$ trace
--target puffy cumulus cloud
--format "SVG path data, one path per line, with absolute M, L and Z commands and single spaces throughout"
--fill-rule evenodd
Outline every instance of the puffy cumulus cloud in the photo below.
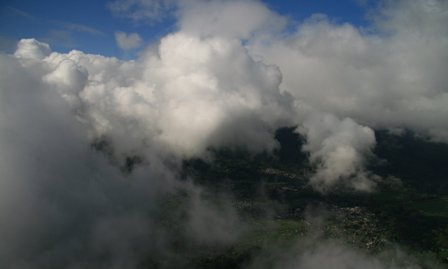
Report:
M 177 33 L 163 38 L 157 51 L 150 50 L 138 61 L 121 62 L 116 59 L 84 54 L 74 51 L 67 54 L 54 53 L 44 60 L 50 73 L 45 75 L 46 80 L 56 85 L 64 97 L 79 103 L 73 109 L 78 111 L 78 115 L 88 128 L 93 138 L 108 138 L 119 154 L 138 154 L 144 156 L 146 149 L 150 152 L 156 149 L 160 152 L 180 157 L 202 156 L 208 147 L 231 146 L 242 146 L 254 151 L 271 150 L 276 146 L 273 134 L 277 128 L 291 122 L 291 102 L 288 96 L 279 92 L 278 87 L 281 81 L 281 74 L 277 67 L 252 59 L 242 45 L 235 40 L 229 40 L 217 37 L 203 39 L 189 34 Z M 82 79 L 86 71 L 88 75 L 88 84 Z
M 88 82 L 88 75 L 86 69 L 78 65 L 72 61 L 62 61 L 58 63 L 57 67 L 43 77 L 43 80 L 54 88 L 72 107 L 77 107 L 81 106 L 81 101 L 78 95 Z
M 138 48 L 142 45 L 142 40 L 139 34 L 135 33 L 131 33 L 127 34 L 124 32 L 119 31 L 115 33 L 115 39 L 119 48 L 123 50 L 130 50 Z
M 15 55 L 29 68 L 39 65 L 33 72 L 37 73 L 66 100 L 88 131 L 91 141 L 107 141 L 116 159 L 122 162 L 128 156 L 150 157 L 152 152 L 176 158 L 203 156 L 208 147 L 243 146 L 253 151 L 272 150 L 276 145 L 273 135 L 276 128 L 287 125 L 304 125 L 302 129 L 308 140 L 308 149 L 318 170 L 312 181 L 323 188 L 351 178 L 357 183 L 357 189 L 368 189 L 368 172 L 363 169 L 365 157 L 374 145 L 374 137 L 364 128 L 409 128 L 435 140 L 446 141 L 447 129 L 447 79 L 443 72 L 447 62 L 447 33 L 443 26 L 447 20 L 446 5 L 442 1 L 429 0 L 411 4 L 405 1 L 384 2 L 374 17 L 374 30 L 367 33 L 349 24 L 333 24 L 324 15 L 315 15 L 299 25 L 295 33 L 278 34 L 285 20 L 258 1 L 197 1 L 176 2 L 179 31 L 162 38 L 157 47 L 150 48 L 134 61 L 126 61 L 74 51 L 67 54 L 51 53 L 47 45 L 33 40 L 21 40 Z M 333 122 L 326 125 L 322 134 L 315 138 L 312 130 L 322 130 L 321 122 L 311 113 L 330 114 Z M 162 5 L 157 1 L 125 1 L 120 3 L 125 6 Z M 123 48 L 132 48 L 138 39 L 123 35 Z M 407 22 L 420 9 L 419 18 L 410 28 Z M 336 146 L 341 136 L 345 146 Z M 318 147 L 310 146 L 326 141 Z
M 245 137 L 253 136 L 256 144 L 268 142 L 270 134 L 259 130 L 276 126 L 259 120 L 271 114 L 253 110 L 226 109 L 224 102 L 210 100 L 227 99 L 227 94 L 221 89 L 236 88 L 232 84 L 234 80 L 242 85 L 246 82 L 234 78 L 246 76 L 236 72 L 252 74 L 250 70 L 255 70 L 236 61 L 228 62 L 216 53 L 212 54 L 205 51 L 218 48 L 218 44 L 231 44 L 229 51 L 239 52 L 241 40 L 246 44 L 244 55 L 248 53 L 251 61 L 277 65 L 279 71 L 268 71 L 282 77 L 280 91 L 284 97 L 291 95 L 297 112 L 284 117 L 284 121 L 300 125 L 305 120 L 310 129 L 315 120 L 307 119 L 312 113 L 305 112 L 310 110 L 329 114 L 340 119 L 350 118 L 361 125 L 376 128 L 402 129 L 406 128 L 438 141 L 447 141 L 447 78 L 444 74 L 448 57 L 447 45 L 448 35 L 445 26 L 448 22 L 446 2 L 437 0 L 429 0 L 412 3 L 408 1 L 382 1 L 372 13 L 372 27 L 366 31 L 350 24 L 335 24 L 324 15 L 314 15 L 300 24 L 295 32 L 284 34 L 281 29 L 285 24 L 285 18 L 269 10 L 261 1 L 201 1 L 177 2 L 179 32 L 163 39 L 159 48 L 160 57 L 146 56 L 145 60 L 153 74 L 144 73 L 145 81 L 158 81 L 148 87 L 157 86 L 152 93 L 163 92 L 157 96 L 165 100 L 174 97 L 170 92 L 179 96 L 187 92 L 193 96 L 193 91 L 201 97 L 188 99 L 192 106 L 182 105 L 159 106 L 158 112 L 164 119 L 157 128 L 163 135 L 157 136 L 158 140 L 182 150 L 183 154 L 203 151 L 209 145 L 223 145 L 222 138 L 234 137 L 234 141 L 244 145 Z M 340 158 L 341 172 L 333 176 L 334 180 L 318 180 L 323 183 L 336 182 L 348 175 L 356 175 L 357 179 L 368 178 L 363 168 L 365 151 L 360 150 L 348 140 L 347 145 L 355 151 L 345 151 L 341 148 L 324 158 L 322 154 L 312 160 L 328 160 L 326 174 L 336 167 L 336 159 Z M 173 142 L 178 133 L 183 132 L 188 136 L 197 137 L 196 143 Z M 160 80 L 155 74 L 167 77 L 172 74 L 176 79 L 165 85 L 166 89 L 160 90 Z M 217 95 L 210 95 L 212 85 L 226 76 L 226 84 L 217 84 Z M 232 134 L 231 124 L 247 126 L 238 132 L 243 136 Z M 195 72 L 194 83 L 191 69 L 201 66 L 205 72 Z M 214 64 L 206 65 L 208 55 L 215 55 Z M 233 67 L 224 72 L 215 68 L 220 65 Z M 366 180 L 361 180 L 362 184 L 357 187 L 368 189 Z M 256 75 L 248 79 L 258 87 Z M 198 128 L 185 128 L 182 123 L 187 123 Z M 222 136 L 211 135 L 212 130 L 216 130 Z M 259 94 L 266 95 L 262 85 Z M 202 111 L 208 110 L 207 115 L 199 116 Z M 242 103 L 236 99 L 227 103 Z M 228 75 L 229 70 L 234 70 L 235 74 Z M 238 113 L 237 117 L 226 117 L 233 114 Z M 268 82 L 269 88 L 277 87 Z M 290 111 L 290 105 L 282 105 Z M 183 82 L 191 87 L 182 87 Z M 192 74 L 188 78 L 182 74 Z M 190 56 L 184 50 L 190 50 Z M 190 117 L 193 112 L 197 117 Z
M 49 55 L 51 51 L 51 50 L 48 44 L 40 42 L 34 39 L 21 39 L 17 45 L 17 49 L 14 55 L 19 58 L 34 59 L 42 59 Z
M 220 36 L 230 38 L 235 38 L 246 39 L 255 34 L 259 34 L 269 32 L 274 32 L 282 29 L 286 22 L 284 18 L 277 14 L 271 11 L 259 1 L 251 0 L 211 1 L 196 0 L 194 1 L 188 1 L 180 3 L 179 22 L 181 31 L 206 36 Z
M 129 74 L 125 71 L 141 66 L 100 56 L 88 55 L 75 51 L 67 55 L 52 53 L 41 60 L 42 50 L 46 53 L 48 48 L 33 39 L 20 42 L 17 54 L 22 56 L 0 55 L 0 159 L 0 170 L 2 174 L 0 181 L 0 238 L 0 266 L 6 268 L 135 268 L 148 257 L 159 261 L 175 254 L 171 249 L 171 242 L 184 237 L 199 244 L 204 244 L 195 227 L 211 220 L 222 225 L 205 233 L 216 244 L 227 243 L 227 236 L 233 235 L 239 219 L 230 212 L 221 215 L 218 209 L 203 204 L 202 197 L 194 196 L 197 187 L 177 180 L 175 166 L 154 149 L 145 153 L 145 160 L 151 165 L 142 165 L 134 169 L 131 174 L 125 175 L 102 154 L 90 147 L 96 133 L 89 128 L 98 122 L 91 120 L 96 114 L 90 114 L 89 106 L 108 107 L 108 103 L 90 103 L 85 101 L 82 92 L 92 85 L 97 87 L 102 78 L 109 81 L 100 87 L 120 82 L 123 88 L 135 78 L 121 79 Z M 173 212 L 161 214 L 160 200 L 179 191 L 186 194 L 186 208 L 170 209 L 185 217 L 185 223 L 191 223 L 190 228 L 177 233 L 160 223 L 160 216 L 165 217 Z M 125 108 L 119 107 L 116 116 L 121 118 L 123 126 L 135 127 L 132 118 L 121 112 Z M 233 219 L 233 227 L 225 226 L 225 219 Z M 18 51 L 32 51 L 26 58 Z M 115 98 L 97 93 L 101 98 Z M 135 139 L 128 134 L 127 140 Z M 124 131 L 121 139 L 126 140 Z
M 283 80 L 280 88 L 294 96 L 300 112 L 300 122 L 305 122 L 302 131 L 308 138 L 307 150 L 311 155 L 311 162 L 316 165 L 316 173 L 311 179 L 311 183 L 323 190 L 330 188 L 348 177 L 352 179 L 350 184 L 357 189 L 370 189 L 374 184 L 371 175 L 363 169 L 366 155 L 370 153 L 375 141 L 372 131 L 358 124 L 375 128 L 407 128 L 436 141 L 447 141 L 448 93 L 447 87 L 448 81 L 442 70 L 446 70 L 448 61 L 448 35 L 445 26 L 448 22 L 446 2 L 429 0 L 410 3 L 409 1 L 384 1 L 376 10 L 373 17 L 375 23 L 369 33 L 349 24 L 334 24 L 324 15 L 314 15 L 299 25 L 296 32 L 283 38 L 269 41 L 252 39 L 248 46 L 250 52 L 265 61 L 278 65 L 283 75 Z M 315 116 L 315 111 L 332 115 L 332 121 L 326 116 Z M 335 118 L 343 119 L 351 118 L 340 121 Z
M 277 67 L 253 60 L 239 42 L 220 38 L 209 38 L 203 39 L 187 34 L 179 33 L 167 37 L 161 41 L 158 57 L 147 56 L 149 69 L 145 73 L 149 81 L 154 81 L 154 95 L 159 101 L 159 118 L 161 134 L 158 139 L 170 145 L 174 145 L 173 149 L 188 155 L 201 153 L 208 146 L 223 146 L 235 144 L 235 146 L 248 146 L 257 150 L 272 149 L 275 145 L 272 135 L 276 128 L 284 124 L 290 108 L 290 102 L 288 97 L 279 93 L 278 86 L 281 80 L 281 75 Z M 183 139 L 177 138 L 181 132 Z
M 313 114 L 304 121 L 302 127 L 298 130 L 306 137 L 307 142 L 302 149 L 310 153 L 310 162 L 316 166 L 316 173 L 311 177 L 310 182 L 314 187 L 323 192 L 327 191 L 336 185 L 342 183 L 357 190 L 370 191 L 374 188 L 375 184 L 368 172 L 364 170 L 365 159 L 371 152 L 375 144 L 375 138 L 373 130 L 368 127 L 362 126 L 351 119 L 347 118 L 340 120 L 329 114 L 321 115 L 317 114 Z
M 141 167 L 126 178 L 99 153 L 92 150 L 87 139 L 84 126 L 75 117 L 71 108 L 58 93 L 64 87 L 70 88 L 85 80 L 83 74 L 78 77 L 80 71 L 70 64 L 61 68 L 58 75 L 43 62 L 38 63 L 18 60 L 10 56 L 0 55 L 0 145 L 0 170 L 2 175 L 0 182 L 0 237 L 0 265 L 4 268 L 132 268 L 141 258 L 142 253 L 134 250 L 149 251 L 156 246 L 155 241 L 165 242 L 163 229 L 154 224 L 152 211 L 158 198 L 179 186 L 173 174 L 157 158 L 151 159 L 151 167 Z M 67 80 L 56 80 L 62 76 Z M 48 78 L 41 75 L 48 72 Z M 63 76 L 67 73 L 75 77 Z
M 253 151 L 270 150 L 277 145 L 272 135 L 278 127 L 288 124 L 291 106 L 289 98 L 277 90 L 282 77 L 277 67 L 252 59 L 245 48 L 237 41 L 216 37 L 203 38 L 185 33 L 176 33 L 163 38 L 157 51 L 150 50 L 136 61 L 126 61 L 74 51 L 67 54 L 51 52 L 48 46 L 35 40 L 22 40 L 15 55 L 1 55 L 1 146 L 2 191 L 0 232 L 5 239 L 0 245 L 1 255 L 0 264 L 10 268 L 34 267 L 131 268 L 152 252 L 158 260 L 170 254 L 170 242 L 174 236 L 182 236 L 198 244 L 214 244 L 226 243 L 238 236 L 239 223 L 234 211 L 225 211 L 203 203 L 202 198 L 194 195 L 195 188 L 175 180 L 181 157 L 202 156 L 208 147 L 231 146 L 246 146 Z M 172 235 L 157 219 L 158 201 L 166 194 L 180 189 L 191 194 L 191 203 L 187 201 L 184 216 L 185 229 L 179 234 Z M 91 148 L 92 143 L 114 157 L 115 162 L 125 165 L 128 157 L 138 156 L 145 162 L 126 177 L 101 154 Z M 210 223 L 214 223 L 212 228 L 204 230 Z M 97 146 L 105 141 L 105 147 Z
M 272 134 L 276 128 L 284 125 L 305 123 L 303 130 L 318 130 L 322 128 L 309 111 L 333 115 L 334 124 L 328 124 L 324 133 L 327 137 L 313 137 L 314 132 L 305 131 L 312 161 L 320 167 L 313 181 L 325 184 L 349 177 L 361 179 L 357 188 L 367 188 L 363 157 L 374 146 L 374 138 L 357 130 L 355 121 L 364 126 L 383 128 L 409 128 L 437 140 L 446 141 L 447 127 L 447 100 L 445 66 L 447 37 L 445 27 L 440 27 L 446 20 L 446 3 L 430 0 L 411 4 L 405 1 L 387 2 L 378 10 L 375 19 L 376 30 L 368 35 L 350 24 L 334 25 L 323 15 L 315 15 L 300 25 L 295 33 L 265 42 L 271 36 L 264 33 L 280 29 L 284 19 L 257 1 L 189 1 L 178 4 L 179 32 L 164 37 L 157 48 L 150 49 L 135 61 L 125 61 L 74 51 L 67 54 L 51 53 L 48 45 L 32 40 L 21 40 L 15 55 L 29 66 L 35 66 L 41 58 L 45 67 L 40 75 L 68 101 L 78 117 L 88 129 L 91 139 L 107 140 L 111 144 L 118 159 L 128 155 L 146 155 L 155 150 L 161 154 L 183 157 L 203 155 L 208 147 L 231 146 L 243 146 L 255 151 L 270 150 L 276 146 Z M 134 47 L 139 39 L 123 34 L 122 47 L 126 49 Z M 354 139 L 344 139 L 344 147 L 333 146 L 345 127 Z M 409 28 L 407 21 L 418 10 L 422 10 L 418 25 Z M 358 145 L 357 136 L 366 137 L 366 143 Z M 312 148 L 313 140 L 326 144 Z M 352 118 L 352 125 L 349 120 L 340 121 L 335 119 Z M 241 39 L 247 40 L 247 46 L 242 45 Z
M 371 30 L 367 32 L 348 24 L 333 24 L 325 16 L 319 15 L 314 16 L 299 25 L 296 32 L 282 39 L 259 42 L 254 39 L 250 46 L 250 51 L 267 61 L 278 65 L 283 75 L 282 90 L 288 91 L 303 104 L 337 116 L 341 118 L 350 117 L 363 124 L 378 128 L 408 128 L 436 140 L 447 141 L 446 133 L 447 127 L 447 77 L 443 74 L 447 67 L 448 52 L 447 47 L 448 37 L 445 25 L 448 23 L 447 6 L 446 1 L 429 0 L 410 3 L 409 1 L 386 1 L 376 10 L 374 24 Z

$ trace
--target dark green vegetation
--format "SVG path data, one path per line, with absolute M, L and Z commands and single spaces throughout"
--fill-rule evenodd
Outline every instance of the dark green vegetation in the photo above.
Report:
M 394 245 L 400 245 L 415 256 L 431 256 L 443 263 L 448 263 L 448 145 L 431 142 L 407 132 L 400 136 L 391 134 L 386 131 L 376 131 L 377 145 L 375 149 L 375 159 L 370 160 L 369 169 L 384 179 L 378 183 L 378 189 L 372 193 L 358 193 L 342 188 L 325 195 L 316 192 L 308 185 L 306 179 L 312 169 L 307 162 L 307 156 L 299 150 L 305 139 L 293 132 L 292 128 L 279 129 L 276 137 L 282 147 L 272 156 L 263 154 L 254 156 L 244 151 L 220 150 L 212 150 L 213 161 L 208 162 L 198 159 L 189 160 L 184 162 L 183 177 L 192 179 L 212 192 L 219 193 L 225 191 L 233 194 L 234 204 L 240 216 L 251 225 L 251 232 L 230 248 L 218 253 L 205 253 L 197 258 L 197 262 L 205 268 L 236 268 L 250 260 L 253 255 L 268 245 L 284 246 L 301 240 L 311 233 L 318 233 L 323 238 L 336 238 L 370 253 L 379 253 Z M 325 212 L 325 219 L 320 221 L 319 227 L 309 223 L 307 212 L 317 211 Z
M 448 144 L 429 142 L 423 138 L 418 137 L 408 130 L 403 134 L 398 136 L 389 134 L 387 131 L 377 131 L 375 134 L 377 140 L 377 144 L 374 153 L 383 162 L 376 162 L 372 168 L 378 175 L 393 175 L 401 179 L 407 185 L 432 194 L 441 195 L 448 193 L 448 184 L 447 180 L 448 170 Z
M 206 240 L 202 242 L 191 240 L 185 227 L 191 207 L 192 195 L 182 192 L 172 193 L 160 201 L 155 224 L 170 234 L 160 247 L 164 251 L 152 250 L 141 264 L 141 268 L 252 268 L 256 259 L 267 256 L 263 264 L 267 268 L 274 267 L 274 260 L 299 245 L 305 248 L 310 240 L 319 241 L 335 240 L 359 250 L 366 255 L 383 255 L 398 246 L 415 259 L 422 268 L 433 268 L 424 262 L 429 259 L 435 260 L 444 266 L 448 266 L 448 145 L 431 142 L 407 132 L 401 135 L 393 135 L 386 131 L 376 131 L 377 145 L 373 157 L 369 162 L 368 169 L 383 178 L 377 182 L 377 190 L 372 193 L 359 193 L 342 186 L 325 195 L 315 191 L 308 183 L 307 179 L 314 170 L 307 161 L 308 156 L 300 150 L 305 140 L 294 132 L 294 128 L 284 128 L 277 131 L 276 138 L 281 146 L 274 153 L 253 155 L 244 150 L 228 149 L 210 149 L 210 160 L 190 159 L 184 161 L 180 176 L 184 181 L 192 181 L 203 188 L 202 199 L 215 209 L 238 219 L 238 224 L 234 227 L 238 236 L 224 243 Z M 137 157 L 127 159 L 122 168 L 126 173 L 142 161 Z M 108 149 L 107 144 L 98 143 L 94 146 L 101 150 Z M 203 233 L 220 233 L 211 229 Z

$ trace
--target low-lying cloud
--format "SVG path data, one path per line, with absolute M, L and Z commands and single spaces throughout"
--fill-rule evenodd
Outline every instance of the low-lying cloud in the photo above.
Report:
M 278 268 L 293 269 L 297 268 L 304 269 L 338 269 L 355 268 L 378 269 L 410 269 L 433 268 L 441 268 L 441 267 L 428 261 L 424 266 L 429 267 L 422 267 L 416 264 L 415 259 L 399 249 L 391 250 L 380 254 L 376 256 L 366 254 L 347 245 L 341 242 L 328 240 L 320 240 L 319 243 L 311 243 L 306 239 L 302 243 L 287 251 L 274 255 L 271 252 L 255 261 L 247 268 Z
M 310 153 L 310 163 L 315 164 L 317 168 L 316 172 L 310 179 L 310 183 L 320 191 L 325 192 L 334 187 L 339 183 L 347 184 L 357 190 L 370 191 L 374 189 L 375 183 L 364 168 L 365 158 L 372 154 L 372 150 L 375 145 L 375 138 L 373 130 L 368 127 L 361 126 L 348 117 L 341 121 L 332 115 L 320 115 L 316 114 L 307 118 L 299 130 L 307 139 L 307 144 L 305 144 L 303 150 Z

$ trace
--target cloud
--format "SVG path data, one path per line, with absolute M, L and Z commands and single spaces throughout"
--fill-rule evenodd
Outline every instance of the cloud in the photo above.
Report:
M 155 148 L 164 154 L 179 158 L 205 155 L 209 147 L 244 147 L 254 151 L 273 150 L 277 145 L 273 137 L 276 128 L 287 125 L 299 125 L 299 129 L 308 139 L 306 148 L 317 171 L 310 181 L 320 189 L 330 188 L 350 178 L 351 185 L 358 189 L 370 189 L 374 184 L 369 173 L 363 167 L 376 141 L 370 128 L 409 128 L 434 140 L 445 141 L 448 128 L 446 121 L 446 78 L 441 70 L 445 70 L 447 52 L 441 44 L 447 43 L 446 31 L 440 25 L 447 20 L 443 3 L 431 1 L 420 4 L 389 3 L 376 14 L 384 19 L 375 24 L 376 32 L 366 33 L 349 24 L 333 24 L 324 15 L 314 15 L 299 26 L 295 33 L 274 36 L 272 32 L 281 31 L 283 18 L 256 1 L 189 1 L 178 5 L 179 30 L 161 39 L 160 44 L 147 50 L 138 61 L 120 61 L 113 58 L 89 55 L 74 51 L 67 54 L 54 53 L 45 59 L 46 67 L 55 75 L 45 74 L 47 81 L 58 87 L 67 83 L 63 70 L 84 70 L 88 83 L 63 87 L 58 92 L 71 103 L 93 139 L 106 139 L 113 145 L 115 157 L 121 159 L 128 155 L 146 155 Z M 44 44 L 33 41 L 22 41 L 15 56 L 42 59 L 50 53 Z M 131 49 L 142 45 L 138 35 L 118 32 L 116 36 L 120 48 Z M 419 26 L 414 27 L 415 33 L 407 28 L 406 19 L 419 9 L 424 11 Z M 275 21 L 275 27 L 266 29 L 265 25 Z
M 181 31 L 204 36 L 219 36 L 229 38 L 236 38 L 243 39 L 251 37 L 254 34 L 264 32 L 274 32 L 282 29 L 286 22 L 284 18 L 268 9 L 265 5 L 258 1 L 241 1 L 237 0 L 225 1 L 188 1 L 180 3 L 179 22 Z
M 89 34 L 95 36 L 103 36 L 107 35 L 103 32 L 99 30 L 89 26 L 81 24 L 73 23 L 56 22 L 54 23 L 59 23 L 63 25 L 66 29 L 75 31 Z
M 0 234 L 0 263 L 10 268 L 71 268 L 132 268 L 148 253 L 169 260 L 171 242 L 176 238 L 195 238 L 197 244 L 227 243 L 226 239 L 237 235 L 238 219 L 231 210 L 223 212 L 203 200 L 197 187 L 178 180 L 176 174 L 184 158 L 206 157 L 210 148 L 218 147 L 245 148 L 253 152 L 271 151 L 278 146 L 273 134 L 279 127 L 296 125 L 307 140 L 304 148 L 310 155 L 310 161 L 316 170 L 310 178 L 310 184 L 322 192 L 343 185 L 362 190 L 374 188 L 375 177 L 364 168 L 375 144 L 373 128 L 407 128 L 435 140 L 448 141 L 447 49 L 447 7 L 444 1 L 428 1 L 417 2 L 401 1 L 387 2 L 378 12 L 373 32 L 366 33 L 350 24 L 335 25 L 322 15 L 311 17 L 290 34 L 282 31 L 284 19 L 257 1 L 192 1 L 178 6 L 179 30 L 164 37 L 155 45 L 142 52 L 138 59 L 131 61 L 74 51 L 67 53 L 52 52 L 49 45 L 33 39 L 21 39 L 13 56 L 0 54 L 0 168 L 2 175 L 0 182 Z M 297 254 L 288 266 L 316 268 L 315 262 L 324 258 L 342 266 L 366 266 L 382 268 L 377 261 L 350 249 L 328 244 Z M 173 216 L 184 216 L 186 225 L 180 234 L 164 227 L 160 220 L 161 200 L 178 191 L 184 194 L 186 208 L 178 207 Z M 124 1 L 114 7 L 136 21 L 159 16 L 166 3 L 154 1 Z M 123 50 L 140 47 L 142 41 L 137 34 L 117 33 L 117 41 Z M 137 159 L 139 164 L 127 175 L 119 169 Z M 155 10 L 154 16 L 134 9 L 145 5 Z M 206 226 L 209 237 L 200 234 Z M 410 19 L 420 10 L 417 21 Z
M 207 200 L 202 197 L 203 193 L 201 189 L 196 188 L 192 195 L 191 204 L 188 211 L 189 219 L 185 224 L 185 225 L 189 239 L 202 245 L 209 246 L 220 244 L 229 245 L 233 243 L 236 243 L 246 227 L 244 225 L 238 218 L 238 216 L 235 210 L 231 205 L 228 199 L 221 197 L 218 200 L 220 204 L 207 202 Z
M 181 33 L 176 33 L 163 38 L 157 51 L 149 51 L 138 61 L 123 62 L 116 59 L 84 54 L 76 51 L 66 54 L 53 54 L 45 60 L 50 71 L 60 69 L 62 62 L 73 62 L 85 69 L 89 75 L 89 82 L 84 88 L 62 92 L 66 96 L 74 95 L 72 99 L 81 99 L 80 107 L 72 108 L 80 111 L 80 115 L 93 136 L 98 138 L 107 137 L 121 155 L 125 153 L 138 153 L 144 156 L 145 150 L 157 148 L 162 152 L 180 157 L 202 156 L 209 146 L 248 146 L 255 151 L 270 150 L 277 146 L 273 134 L 278 127 L 289 123 L 291 104 L 289 97 L 280 93 L 278 88 L 281 78 L 278 68 L 252 59 L 238 41 L 219 38 L 202 39 L 192 35 Z M 53 78 L 52 83 L 61 83 Z
M 167 15 L 172 9 L 175 5 L 177 1 L 173 0 L 116 0 L 108 3 L 107 6 L 110 11 L 116 16 L 130 19 L 136 23 L 139 22 L 158 22 L 164 19 Z
M 317 170 L 314 175 L 310 178 L 310 183 L 321 192 L 325 192 L 335 187 L 335 185 L 342 183 L 357 190 L 368 191 L 372 191 L 375 185 L 375 183 L 364 169 L 365 160 L 366 156 L 372 155 L 372 150 L 375 145 L 375 136 L 373 130 L 367 127 L 359 125 L 351 119 L 347 118 L 340 120 L 331 115 L 320 115 L 317 113 L 312 115 L 304 121 L 303 126 L 298 130 L 306 137 L 307 142 L 302 149 L 310 153 L 310 163 L 316 165 Z
M 282 268 L 291 269 L 295 268 L 306 269 L 324 269 L 335 268 L 339 269 L 354 268 L 383 269 L 415 269 L 430 268 L 439 269 L 443 268 L 442 264 L 425 255 L 416 255 L 391 242 L 386 242 L 380 250 L 373 252 L 359 246 L 356 239 L 350 238 L 342 238 L 334 234 L 335 230 L 334 224 L 330 219 L 342 213 L 328 211 L 323 207 L 320 206 L 316 207 L 307 207 L 305 214 L 305 222 L 308 230 L 306 234 L 297 238 L 295 242 L 288 246 L 278 245 L 268 245 L 244 267 L 248 269 L 257 268 L 262 269 L 267 268 L 271 269 Z M 328 229 L 333 231 L 329 234 Z M 349 232 L 344 229 L 343 233 Z
M 15 53 L 14 54 L 17 58 L 36 59 L 42 59 L 49 55 L 51 51 L 51 50 L 48 44 L 40 42 L 34 39 L 22 39 L 17 45 L 17 49 Z
M 302 105 L 335 115 L 340 118 L 350 117 L 361 124 L 376 128 L 408 128 L 437 140 L 447 141 L 444 135 L 448 127 L 446 123 L 447 80 L 442 71 L 446 69 L 448 53 L 442 44 L 446 44 L 448 39 L 446 29 L 442 26 L 448 22 L 446 2 L 442 1 L 423 1 L 411 4 L 406 1 L 386 1 L 384 8 L 379 11 L 373 31 L 367 33 L 349 24 L 333 24 L 324 16 L 313 16 L 298 27 L 296 32 L 283 38 L 268 42 L 255 40 L 250 44 L 251 52 L 262 57 L 267 62 L 278 64 L 283 76 L 281 89 L 290 92 Z M 418 23 L 413 14 L 420 9 Z
M 115 39 L 119 48 L 123 50 L 130 50 L 138 48 L 142 45 L 142 40 L 139 34 L 135 33 L 131 33 L 127 34 L 124 32 L 119 31 L 115 33 Z
M 266 62 L 278 64 L 283 78 L 280 90 L 292 94 L 297 105 L 299 122 L 307 124 L 309 130 L 319 127 L 319 121 L 314 120 L 312 115 L 319 113 L 329 114 L 338 119 L 351 119 L 359 125 L 372 128 L 394 128 L 409 129 L 432 140 L 447 142 L 447 113 L 448 81 L 442 71 L 448 68 L 447 64 L 448 52 L 442 44 L 448 44 L 448 34 L 444 25 L 448 23 L 447 6 L 444 1 L 427 1 L 415 3 L 404 1 L 384 1 L 372 14 L 373 21 L 372 30 L 366 32 L 350 24 L 334 24 L 324 15 L 314 15 L 300 24 L 294 33 L 266 41 L 265 37 L 251 39 L 248 44 L 249 52 Z M 358 145 L 348 142 L 346 148 L 335 148 L 330 155 L 320 154 L 320 167 L 311 182 L 332 182 L 321 180 L 338 166 L 333 165 L 346 163 L 346 174 L 356 167 L 357 178 L 366 178 L 365 170 L 361 169 L 365 153 L 369 154 L 369 150 L 359 150 Z M 327 141 L 338 132 L 337 124 L 332 126 L 334 133 L 316 141 Z M 374 138 L 369 140 L 365 147 L 370 149 L 374 144 Z M 334 173 L 334 177 L 339 178 L 340 173 Z M 327 146 L 322 145 L 322 151 Z
M 266 253 L 263 257 L 259 257 L 249 268 L 282 268 L 291 269 L 295 268 L 308 269 L 327 269 L 334 268 L 338 269 L 351 268 L 384 269 L 419 269 L 423 267 L 417 265 L 415 259 L 398 249 L 381 253 L 375 256 L 366 254 L 340 242 L 328 240 L 322 240 L 312 243 L 306 241 L 287 251 L 277 255 L 270 253 Z M 442 268 L 438 265 L 428 262 L 424 265 L 429 268 Z
M 129 63 L 120 63 L 116 59 L 84 54 L 76 51 L 66 55 L 51 52 L 49 46 L 32 39 L 20 41 L 15 55 L 0 55 L 0 138 L 0 154 L 2 177 L 0 181 L 0 234 L 3 239 L 0 243 L 0 263 L 3 268 L 46 268 L 50 267 L 71 268 L 136 268 L 143 258 L 164 259 L 171 254 L 171 242 L 183 237 L 202 242 L 195 226 L 211 220 L 221 224 L 208 232 L 209 238 L 213 238 L 213 244 L 226 243 L 227 239 L 222 234 L 233 236 L 234 228 L 226 226 L 225 218 L 233 218 L 235 227 L 239 224 L 232 212 L 221 214 L 219 210 L 207 205 L 202 205 L 203 199 L 192 194 L 197 193 L 195 186 L 176 180 L 176 164 L 171 164 L 161 151 L 146 149 L 144 157 L 148 164 L 137 167 L 128 175 L 123 174 L 118 167 L 100 152 L 94 150 L 91 145 L 96 137 L 90 136 L 86 117 L 88 104 L 80 98 L 83 90 L 102 77 L 103 67 L 109 67 L 108 72 L 112 79 L 114 73 L 129 68 Z M 179 191 L 187 195 L 185 202 L 187 207 L 164 212 L 163 217 L 172 214 L 186 215 L 185 223 L 191 222 L 190 228 L 175 234 L 160 223 L 160 201 Z M 120 151 L 120 143 L 116 143 L 117 155 L 124 157 L 129 151 Z M 134 126 L 130 118 L 122 122 Z
M 11 6 L 7 6 L 3 8 L 2 9 L 2 13 L 6 13 L 11 14 L 15 16 L 20 17 L 27 20 L 35 21 L 37 18 L 33 15 L 20 9 Z
M 311 184 L 322 190 L 343 184 L 366 190 L 374 186 L 375 177 L 363 168 L 375 144 L 372 128 L 409 128 L 434 140 L 445 141 L 448 128 L 446 121 L 446 78 L 441 70 L 445 70 L 446 49 L 440 45 L 447 42 L 446 31 L 440 25 L 447 19 L 441 2 L 433 1 L 410 5 L 405 2 L 389 3 L 377 10 L 376 31 L 367 33 L 349 24 L 333 24 L 324 15 L 314 15 L 304 22 L 292 34 L 274 34 L 281 31 L 284 19 L 257 1 L 188 1 L 178 5 L 179 30 L 161 39 L 160 44 L 149 49 L 136 61 L 120 61 L 113 58 L 89 55 L 74 51 L 67 54 L 54 53 L 44 60 L 50 73 L 45 75 L 47 80 L 58 88 L 68 82 L 62 70 L 84 70 L 88 83 L 63 87 L 58 92 L 71 104 L 86 127 L 92 140 L 105 138 L 114 148 L 115 158 L 123 161 L 126 155 L 140 155 L 144 157 L 154 149 L 176 158 L 203 156 L 210 147 L 244 147 L 254 151 L 273 150 L 277 145 L 273 137 L 276 128 L 287 125 L 298 125 L 300 130 L 308 139 L 306 148 L 317 173 L 311 177 Z M 42 58 L 50 54 L 44 45 L 34 42 L 28 46 L 20 45 L 16 53 L 18 57 Z M 138 35 L 118 32 L 116 36 L 120 48 L 131 49 L 142 45 Z M 409 30 L 406 19 L 419 9 L 425 10 L 419 25 Z

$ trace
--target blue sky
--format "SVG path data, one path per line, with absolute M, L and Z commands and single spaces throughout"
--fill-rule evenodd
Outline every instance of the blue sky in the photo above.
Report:
M 136 32 L 142 37 L 143 45 L 151 43 L 167 33 L 176 30 L 175 19 L 166 11 L 158 16 L 161 17 L 156 21 L 134 21 L 129 18 L 114 15 L 108 5 L 111 0 L 100 0 L 96 1 L 86 0 L 69 1 L 49 0 L 32 1 L 28 0 L 1 0 L 0 5 L 0 50 L 10 52 L 14 50 L 16 41 L 22 38 L 34 38 L 50 44 L 53 50 L 64 52 L 77 49 L 85 52 L 125 58 L 129 57 L 129 53 L 122 50 L 117 46 L 115 39 L 115 32 L 122 31 L 127 33 Z M 291 27 L 313 14 L 320 13 L 328 15 L 332 20 L 338 23 L 348 22 L 360 27 L 368 25 L 365 15 L 366 5 L 360 4 L 361 0 L 342 0 L 338 1 L 322 0 L 295 0 L 283 1 L 263 0 L 269 8 L 280 14 L 289 18 Z

